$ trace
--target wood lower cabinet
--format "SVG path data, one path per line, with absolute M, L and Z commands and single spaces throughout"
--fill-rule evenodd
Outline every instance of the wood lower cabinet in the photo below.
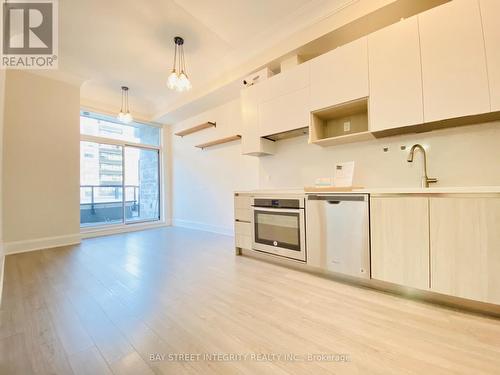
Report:
M 430 199 L 430 237 L 431 259 L 431 290 L 441 293 L 479 301 L 500 304 L 500 198 L 484 197 L 467 197 L 463 198 L 437 197 Z
M 371 197 L 370 202 L 371 242 L 371 268 L 372 278 L 405 286 L 421 289 L 429 289 L 429 226 L 428 197 L 388 197 Z
M 234 197 L 234 201 L 235 221 L 234 225 L 235 237 L 235 246 L 237 255 L 241 253 L 241 249 L 252 249 L 252 228 L 251 224 L 253 211 L 252 210 L 252 197 L 249 195 L 244 195 L 236 193 Z

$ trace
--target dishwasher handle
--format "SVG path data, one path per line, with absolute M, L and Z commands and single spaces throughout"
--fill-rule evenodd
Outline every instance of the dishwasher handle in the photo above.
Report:
M 325 201 L 331 204 L 339 204 L 344 201 L 357 202 L 365 202 L 367 199 L 367 194 L 350 194 L 352 195 L 343 194 L 331 195 L 327 194 L 325 195 L 308 195 L 308 200 Z

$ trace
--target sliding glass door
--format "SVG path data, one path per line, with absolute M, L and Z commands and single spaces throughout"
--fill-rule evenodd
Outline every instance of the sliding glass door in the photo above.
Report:
M 100 143 L 81 141 L 81 158 L 80 162 L 81 166 L 80 201 L 80 217 L 82 226 L 119 223 L 123 222 L 123 147 L 119 146 Z
M 81 125 L 82 130 L 80 163 L 81 167 L 80 200 L 80 218 L 82 227 L 95 226 L 110 224 L 128 224 L 160 219 L 160 160 L 159 129 L 142 124 L 130 125 L 118 124 L 103 120 L 101 115 L 98 119 L 82 116 Z

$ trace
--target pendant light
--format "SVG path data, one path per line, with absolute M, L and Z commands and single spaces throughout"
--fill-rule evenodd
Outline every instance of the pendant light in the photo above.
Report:
M 127 124 L 131 123 L 133 120 L 133 118 L 129 111 L 128 94 L 129 87 L 123 86 L 121 88 L 122 92 L 122 96 L 121 107 L 119 114 L 117 115 L 117 119 L 121 122 Z
M 178 36 L 174 38 L 175 49 L 174 52 L 174 59 L 172 71 L 167 80 L 167 84 L 168 88 L 175 90 L 180 92 L 189 90 L 192 86 L 186 73 L 184 53 L 183 49 L 184 39 Z

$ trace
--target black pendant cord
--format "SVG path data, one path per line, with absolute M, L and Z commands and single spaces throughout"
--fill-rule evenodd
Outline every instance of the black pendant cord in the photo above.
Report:
M 185 75 L 186 74 L 185 71 L 185 59 L 183 45 L 181 46 L 182 54 L 182 73 L 183 71 Z

